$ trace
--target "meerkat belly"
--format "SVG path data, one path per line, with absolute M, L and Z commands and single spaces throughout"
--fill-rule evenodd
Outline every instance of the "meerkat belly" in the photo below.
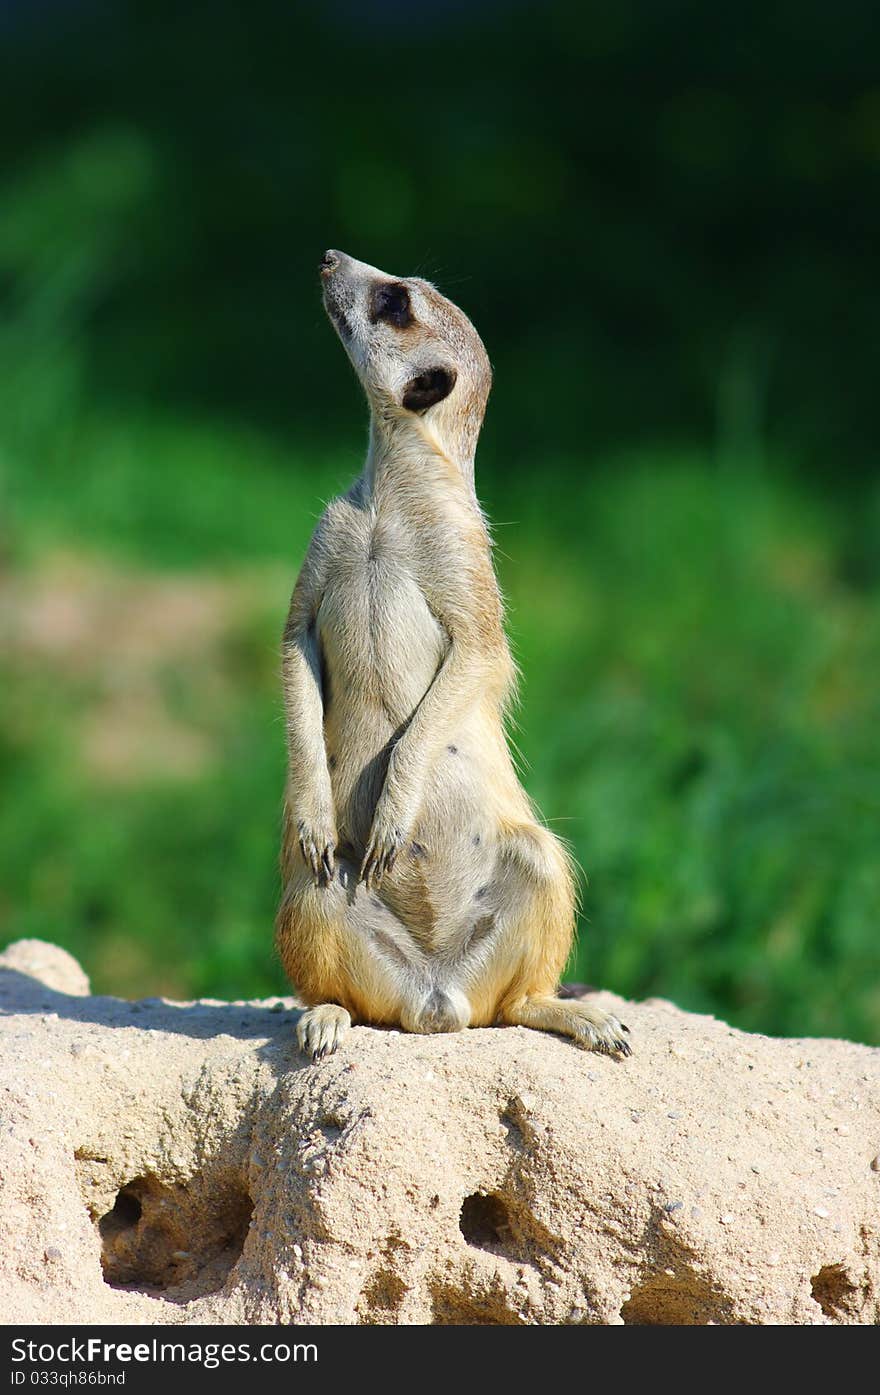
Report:
M 421 950 L 447 961 L 442 974 L 448 978 L 449 964 L 465 953 L 474 940 L 488 941 L 494 929 L 504 874 L 501 830 L 503 815 L 518 809 L 505 788 L 505 766 L 511 782 L 516 782 L 507 751 L 492 733 L 492 723 L 479 708 L 459 722 L 440 752 L 426 781 L 422 806 L 409 840 L 396 863 L 393 874 L 383 882 L 380 897 L 411 933 Z

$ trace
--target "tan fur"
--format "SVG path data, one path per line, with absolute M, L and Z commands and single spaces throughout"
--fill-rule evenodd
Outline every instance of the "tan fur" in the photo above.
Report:
M 284 637 L 283 673 L 289 764 L 281 858 L 284 888 L 277 920 L 277 945 L 286 971 L 309 1007 L 298 1026 L 300 1042 L 315 1058 L 338 1046 L 352 1020 L 427 1032 L 506 1022 L 559 1031 L 595 1048 L 629 1053 L 620 1023 L 595 1007 L 554 997 L 574 933 L 575 895 L 571 866 L 561 845 L 537 819 L 510 759 L 502 720 L 515 680 L 486 525 L 473 486 L 473 457 L 492 377 L 481 339 L 461 311 L 423 280 L 398 280 L 334 251 L 322 263 L 325 303 L 366 391 L 371 409 L 371 437 L 365 470 L 345 496 L 331 502 L 317 525 L 295 588 Z M 400 324 L 378 313 L 376 295 L 391 287 Z M 414 386 L 438 400 L 408 411 Z

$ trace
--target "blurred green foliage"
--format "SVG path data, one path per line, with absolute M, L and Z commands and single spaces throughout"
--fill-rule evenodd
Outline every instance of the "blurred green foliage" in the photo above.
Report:
M 730 14 L 690 4 L 432 6 L 255 6 L 122 3 L 109 10 L 84 2 L 3 10 L 0 212 L 0 939 L 36 934 L 70 947 L 104 991 L 241 997 L 283 988 L 271 949 L 283 752 L 277 651 L 289 590 L 320 505 L 360 469 L 364 406 L 318 303 L 314 263 L 329 244 L 396 271 L 428 273 L 475 318 L 497 371 L 477 477 L 495 532 L 512 639 L 525 679 L 516 735 L 530 792 L 588 872 L 575 976 L 633 995 L 661 994 L 761 1031 L 880 1037 L 880 492 L 874 459 L 880 91 L 870 65 L 871 6 L 845 3 L 829 28 L 823 6 L 745 4 Z
M 880 84 L 876 63 L 876 7 L 867 0 L 842 0 L 832 14 L 821 0 L 745 0 L 732 9 L 687 0 L 621 0 L 617 5 L 441 0 L 422 8 L 391 0 L 330 0 L 315 7 L 285 0 L 213 0 L 209 13 L 197 0 L 6 0 L 0 49 L 0 150 L 5 186 L 29 189 L 32 202 L 15 226 L 44 249 L 34 266 L 58 294 L 54 257 L 68 237 L 91 231 L 85 367 L 91 392 L 205 407 L 324 439 L 327 417 L 356 430 L 358 401 L 340 402 L 338 354 L 325 329 L 310 273 L 328 244 L 401 274 L 420 269 L 453 291 L 483 330 L 498 373 L 487 444 L 492 459 L 521 470 L 529 452 L 735 435 L 737 445 L 780 443 L 817 468 L 865 470 L 876 464 L 875 372 L 880 226 Z

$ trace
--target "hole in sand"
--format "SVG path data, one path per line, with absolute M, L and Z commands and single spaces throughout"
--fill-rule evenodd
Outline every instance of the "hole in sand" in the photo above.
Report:
M 826 1316 L 833 1319 L 851 1319 L 858 1316 L 861 1306 L 859 1299 L 859 1287 L 853 1281 L 842 1262 L 824 1266 L 811 1278 L 811 1290 L 813 1298 L 819 1305 Z
M 491 1192 L 476 1192 L 464 1198 L 459 1215 L 459 1230 L 468 1245 L 506 1259 L 538 1267 L 543 1256 L 552 1258 L 560 1252 L 561 1240 L 544 1226 L 531 1211 L 527 1198 L 514 1192 L 498 1190 Z
M 102 1236 L 107 1233 L 128 1229 L 135 1225 L 140 1221 L 142 1214 L 142 1205 L 135 1194 L 123 1188 L 119 1193 L 112 1210 L 101 1220 L 100 1227 Z
M 209 1187 L 198 1177 L 186 1182 L 167 1183 L 152 1175 L 144 1175 L 121 1187 L 112 1209 L 97 1221 L 102 1243 L 101 1263 L 105 1282 L 111 1286 L 164 1294 L 166 1298 L 182 1302 L 221 1289 L 242 1252 L 253 1208 L 250 1198 L 237 1182 L 213 1178 Z
M 510 1240 L 511 1227 L 509 1210 L 503 1198 L 498 1193 L 486 1194 L 478 1192 L 465 1198 L 462 1204 L 459 1222 L 461 1232 L 467 1242 L 479 1248 L 488 1249 L 506 1245 Z

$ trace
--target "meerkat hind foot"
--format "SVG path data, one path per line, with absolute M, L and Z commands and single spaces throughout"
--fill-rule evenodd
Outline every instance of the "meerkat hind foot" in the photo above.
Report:
M 300 1048 L 315 1062 L 336 1050 L 342 1042 L 350 1029 L 351 1021 L 350 1015 L 346 1009 L 331 1003 L 309 1008 L 304 1011 L 297 1024 L 297 1037 Z
M 563 1000 L 550 996 L 535 996 L 524 1000 L 507 1011 L 504 1016 L 507 1022 L 535 1029 L 560 1033 L 572 1038 L 587 1049 L 627 1057 L 633 1053 L 627 1038 L 629 1029 L 612 1014 L 590 1003 L 577 1000 Z

